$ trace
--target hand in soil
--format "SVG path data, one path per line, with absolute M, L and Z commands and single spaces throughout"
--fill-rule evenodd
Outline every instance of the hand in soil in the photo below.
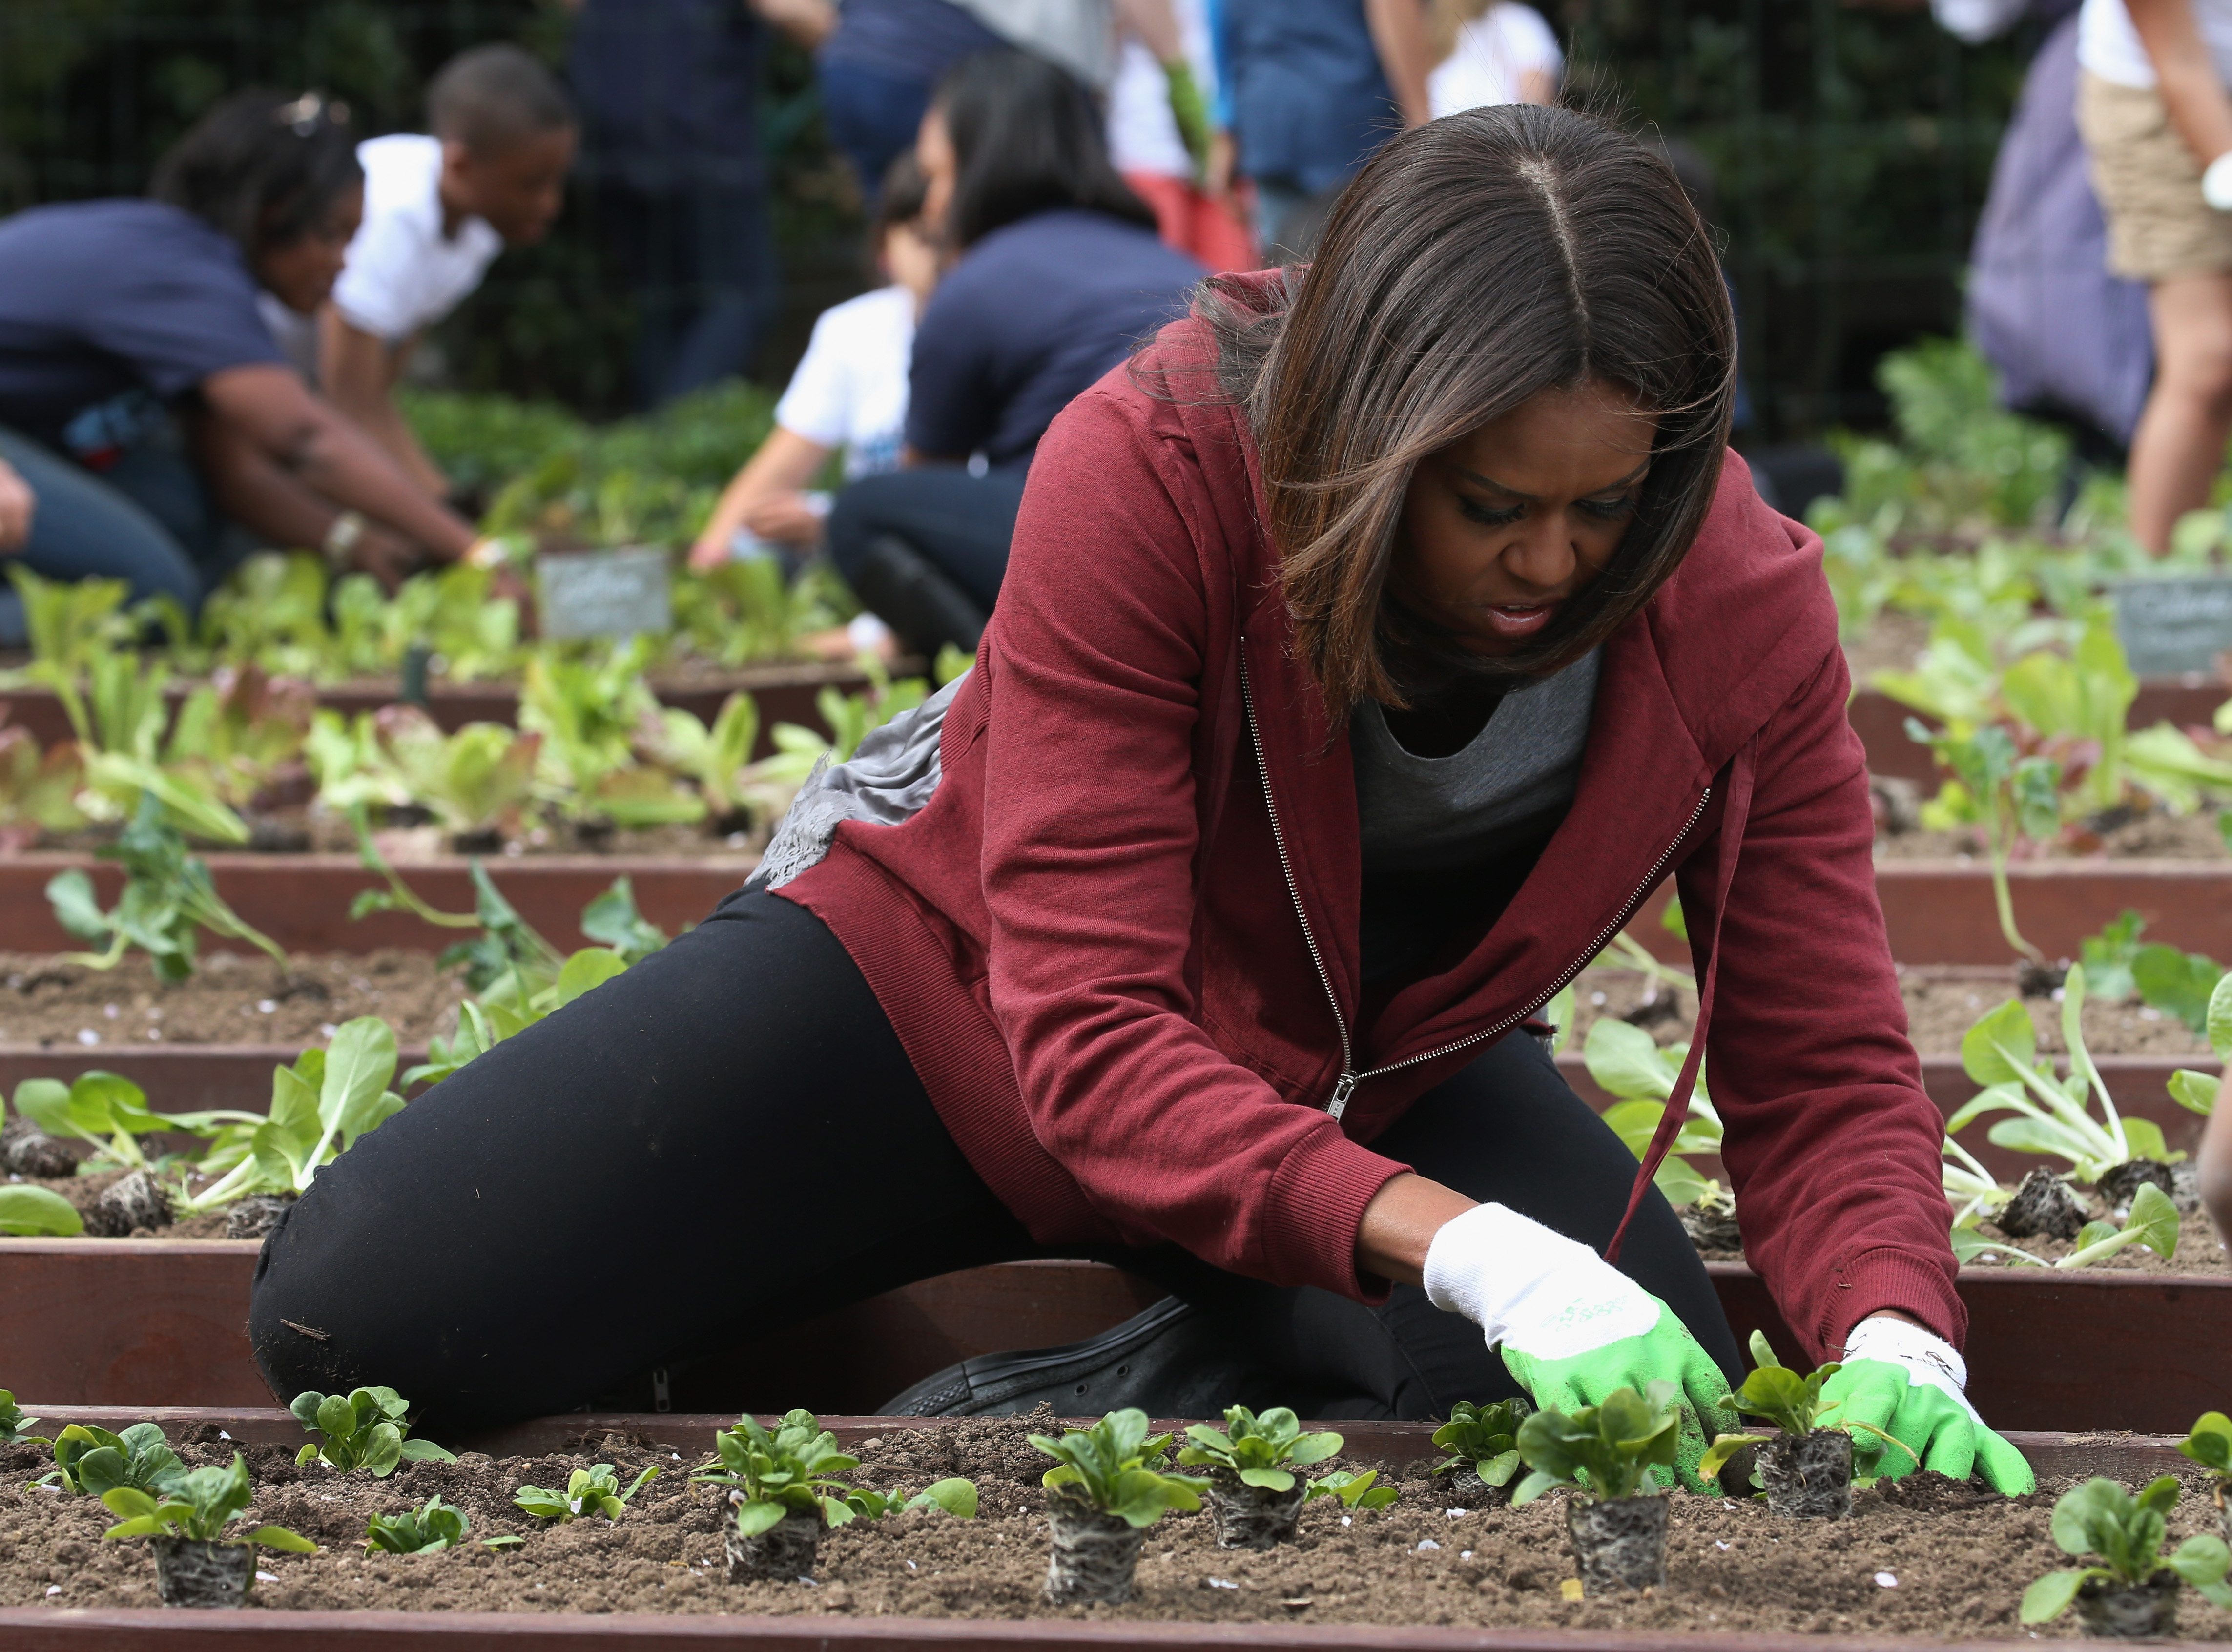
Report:
M 1822 1390 L 1841 1368 L 1833 1362 L 1805 1375 L 1780 1364 L 1762 1332 L 1753 1331 L 1749 1348 L 1756 1367 L 1722 1409 L 1764 1419 L 1776 1426 L 1774 1434 L 1749 1433 L 1718 1435 L 1697 1467 L 1700 1477 L 1712 1480 L 1738 1452 L 1754 1447 L 1759 1477 L 1767 1493 L 1771 1513 L 1790 1519 L 1840 1519 L 1850 1513 L 1854 1446 L 1849 1435 L 1817 1428 L 1826 1409 Z M 1905 1452 L 1898 1441 L 1863 1421 L 1850 1425 L 1872 1435 L 1871 1457 L 1885 1448 Z
M 1836 1414 L 1841 1427 L 1862 1426 L 1890 1435 L 1906 1450 L 1884 1452 L 1878 1472 L 1891 1477 L 1913 1470 L 1908 1456 L 1917 1458 L 1922 1467 L 1961 1480 L 1976 1473 L 1996 1491 L 2015 1495 L 2035 1489 L 2035 1479 L 2028 1462 L 2015 1448 L 1987 1428 L 1964 1397 L 1965 1365 L 1957 1352 L 1940 1338 L 1904 1321 L 1880 1317 L 1865 1319 L 1848 1335 L 1843 1364 L 1822 1386 L 1822 1400 L 1840 1408 Z

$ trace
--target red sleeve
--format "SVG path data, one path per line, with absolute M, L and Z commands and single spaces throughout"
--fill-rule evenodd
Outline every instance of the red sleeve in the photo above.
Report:
M 1839 1348 L 1851 1325 L 1878 1308 L 1906 1311 L 1957 1347 L 1966 1334 L 1939 1167 L 1943 1118 L 1923 1089 L 1876 892 L 1865 752 L 1846 715 L 1850 683 L 1841 651 L 1834 649 L 1822 668 L 1763 729 L 1757 754 L 1755 790 L 1721 932 L 1719 982 L 1708 1040 L 1707 1084 L 1725 1126 L 1723 1156 L 1734 1182 L 1747 1255 L 1814 1357 Z M 1693 937 L 1708 936 L 1719 845 L 1709 838 L 1684 865 L 1678 883 Z
M 989 994 L 1035 1131 L 1100 1211 L 1139 1241 L 1171 1240 L 1218 1267 L 1282 1285 L 1308 1284 L 1363 1297 L 1353 1248 L 1365 1204 L 1402 1166 L 1350 1141 L 1324 1112 L 1284 1101 L 1264 1080 L 1218 1050 L 1202 1029 L 1191 969 L 1198 837 L 1193 765 L 1209 638 L 1233 636 L 1232 593 L 1221 544 L 1191 455 L 1144 430 L 1113 397 L 1088 392 L 1056 419 L 1035 458 L 989 638 L 982 866 L 990 923 Z

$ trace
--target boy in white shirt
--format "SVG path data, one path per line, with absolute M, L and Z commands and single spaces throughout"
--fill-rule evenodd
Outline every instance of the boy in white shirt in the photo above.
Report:
M 540 242 L 559 214 L 578 136 L 576 117 L 564 92 L 542 66 L 517 46 L 498 43 L 471 49 L 450 61 L 428 87 L 431 135 L 398 134 L 367 141 L 358 150 L 365 177 L 365 216 L 320 324 L 318 360 L 322 388 L 432 494 L 445 495 L 448 483 L 422 449 L 394 403 L 393 391 L 418 340 L 478 286 L 488 266 L 504 248 Z

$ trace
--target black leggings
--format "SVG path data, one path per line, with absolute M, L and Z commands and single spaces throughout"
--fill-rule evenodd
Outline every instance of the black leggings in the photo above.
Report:
M 1290 1383 L 1291 1403 L 1324 1415 L 1418 1418 L 1517 1390 L 1476 1328 L 1404 1286 L 1376 1309 L 1318 1289 L 1275 1287 L 1216 1268 L 1177 1248 L 1040 1247 L 972 1170 L 938 1118 L 886 1019 L 848 955 L 816 917 L 779 896 L 740 891 L 666 949 L 477 1059 L 327 1166 L 266 1242 L 256 1273 L 250 1329 L 257 1361 L 275 1395 L 390 1383 L 444 1427 L 483 1425 L 573 1409 L 638 1372 L 729 1349 L 776 1330 L 789 1303 L 803 1316 L 947 1272 L 1009 1260 L 1078 1254 L 1117 1264 L 1211 1312 L 1259 1366 Z M 1422 1099 L 1374 1145 L 1477 1200 L 1496 1200 L 1599 1248 L 1622 1213 L 1636 1163 L 1528 1036 L 1514 1033 Z M 1668 1205 L 1652 1195 L 1630 1232 L 1619 1266 L 1671 1305 L 1736 1381 L 1738 1353 L 1708 1276 Z

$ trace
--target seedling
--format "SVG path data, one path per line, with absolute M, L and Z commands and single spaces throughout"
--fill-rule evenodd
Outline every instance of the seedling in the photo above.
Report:
M 24 1444 L 51 1445 L 52 1441 L 47 1437 L 30 1435 L 28 1430 L 37 1424 L 39 1418 L 24 1414 L 17 1405 L 11 1391 L 0 1389 L 0 1445 Z
M 154 1550 L 159 1595 L 165 1605 L 211 1607 L 239 1604 L 252 1582 L 257 1546 L 299 1553 L 315 1552 L 315 1544 L 288 1528 L 267 1524 L 233 1538 L 226 1531 L 252 1500 L 253 1493 L 244 1460 L 237 1451 L 230 1468 L 204 1467 L 189 1471 L 157 1493 L 123 1485 L 104 1493 L 101 1501 L 122 1519 L 103 1534 L 109 1540 L 146 1536 Z
M 1484 1488 L 1506 1488 L 1521 1464 L 1516 1439 L 1517 1430 L 1532 1408 L 1525 1400 L 1513 1399 L 1480 1406 L 1462 1400 L 1452 1404 L 1450 1418 L 1431 1435 L 1432 1444 L 1452 1454 L 1431 1470 L 1437 1474 L 1454 1470 L 1472 1474 Z
M 1106 1414 L 1086 1431 L 1068 1431 L 1058 1438 L 1037 1434 L 1027 1436 L 1032 1447 L 1058 1461 L 1041 1478 L 1051 1492 L 1047 1504 L 1053 1545 L 1044 1593 L 1056 1602 L 1097 1599 L 1118 1603 L 1129 1597 L 1144 1531 L 1171 1510 L 1197 1510 L 1209 1481 L 1198 1477 L 1165 1474 L 1149 1466 L 1169 1445 L 1169 1435 L 1148 1435 L 1145 1413 L 1129 1408 Z
M 1689 1051 L 1686 1042 L 1661 1048 L 1643 1028 L 1607 1016 L 1592 1023 L 1582 1053 L 1593 1081 L 1619 1099 L 1601 1115 L 1639 1160 L 1647 1152 Z M 1677 1208 L 1725 1198 L 1716 1182 L 1704 1176 L 1682 1156 L 1688 1153 L 1717 1154 L 1723 1143 L 1723 1124 L 1708 1093 L 1702 1067 L 1692 1092 L 1688 1114 L 1654 1179 L 1659 1189 Z
M 291 969 L 283 949 L 240 918 L 217 894 L 205 862 L 187 852 L 183 839 L 166 821 L 162 801 L 152 789 L 141 792 L 137 811 L 115 843 L 95 852 L 99 858 L 120 863 L 126 873 L 125 887 L 114 910 L 104 912 L 98 904 L 90 878 L 81 869 L 68 868 L 49 881 L 45 891 L 61 927 L 84 941 L 107 943 L 101 952 L 62 955 L 69 960 L 99 970 L 113 969 L 135 944 L 150 955 L 160 979 L 176 983 L 194 973 L 198 931 L 247 942 L 273 958 L 284 975 Z
M 1567 1518 L 1585 1596 L 1606 1595 L 1625 1589 L 1663 1586 L 1665 1575 L 1666 1499 L 1642 1494 L 1654 1467 L 1671 1472 L 1678 1447 L 1679 1422 L 1676 1383 L 1660 1379 L 1638 1394 L 1632 1388 L 1617 1389 L 1595 1407 L 1580 1408 L 1570 1415 L 1554 1410 L 1538 1410 L 1520 1424 L 1515 1444 L 1530 1473 L 1512 1497 L 1514 1506 L 1524 1506 L 1554 1487 L 1571 1487 L 1581 1494 L 1567 1503 Z
M 2053 1262 L 2002 1241 L 1988 1240 L 1972 1228 L 1956 1228 L 1950 1235 L 1956 1257 L 1964 1262 L 1987 1252 L 2022 1260 L 2030 1264 L 2062 1270 L 2081 1269 L 2137 1243 L 2168 1260 L 2176 1254 L 2181 1222 L 2175 1203 L 2152 1182 L 2141 1183 L 2132 1198 L 2129 1218 L 2120 1229 L 2110 1221 L 2087 1221 L 2077 1234 L 2074 1249 Z
M 1771 1512 L 1790 1518 L 1841 1518 L 1850 1512 L 1852 1455 L 1849 1439 L 1838 1437 L 1857 1428 L 1876 1438 L 1872 1455 L 1894 1446 L 1920 1464 L 1912 1450 L 1877 1426 L 1855 1420 L 1826 1430 L 1820 1425 L 1839 1403 L 1821 1404 L 1822 1388 L 1842 1367 L 1833 1361 L 1804 1375 L 1777 1362 L 1763 1333 L 1755 1330 L 1749 1343 L 1755 1366 L 1740 1389 L 1720 1402 L 1722 1409 L 1762 1418 L 1776 1427 L 1774 1434 L 1751 1432 L 1716 1435 L 1697 1466 L 1700 1479 L 1714 1480 L 1731 1457 L 1745 1447 L 1764 1447 L 1757 1474 L 1767 1491 Z
M 404 1107 L 402 1098 L 391 1088 L 399 1057 L 393 1027 L 378 1017 L 360 1017 L 341 1025 L 327 1049 L 306 1048 L 291 1066 L 275 1068 L 270 1111 L 248 1131 L 242 1156 L 213 1185 L 193 1195 L 181 1183 L 174 1198 L 174 1209 L 185 1215 L 213 1209 L 254 1193 L 304 1192 L 321 1168 Z
M 671 937 L 641 915 L 635 901 L 631 878 L 625 875 L 616 878 L 610 887 L 585 905 L 581 921 L 582 934 L 618 954 L 626 964 L 632 965 L 665 948 Z
M 56 1482 L 72 1494 L 102 1496 L 119 1487 L 148 1492 L 166 1492 L 186 1471 L 158 1424 L 146 1422 L 129 1426 L 120 1435 L 90 1425 L 68 1424 L 51 1442 L 56 1467 L 36 1483 Z
M 1341 1435 L 1327 1431 L 1304 1434 L 1294 1411 L 1283 1407 L 1268 1409 L 1259 1417 L 1244 1405 L 1226 1409 L 1224 1431 L 1200 1423 L 1186 1429 L 1190 1442 L 1178 1453 L 1180 1465 L 1210 1467 L 1210 1502 L 1216 1515 L 1220 1547 L 1267 1549 L 1294 1535 L 1299 1511 L 1307 1496 L 1292 1469 L 1280 1465 L 1306 1466 L 1338 1454 L 1344 1442 Z
M 2113 1480 L 2095 1477 L 2064 1493 L 2054 1507 L 2050 1528 L 2056 1545 L 2073 1557 L 2098 1558 L 2102 1564 L 2049 1573 L 2031 1584 L 2021 1598 L 2019 1617 L 2025 1625 L 2052 1622 L 2075 1603 L 2094 1632 L 2129 1635 L 2167 1634 L 2174 1623 L 2177 1582 L 2190 1583 L 2215 1605 L 2232 1610 L 2232 1588 L 2224 1580 L 2232 1556 L 2223 1539 L 2210 1533 L 2191 1536 L 2164 1556 L 2165 1515 L 2177 1503 L 2180 1486 L 2175 1476 L 2164 1475 L 2150 1483 L 2135 1497 Z
M 344 1473 L 364 1467 L 381 1479 L 392 1474 L 401 1461 L 456 1461 L 454 1454 L 428 1440 L 408 1438 L 408 1403 L 388 1386 L 360 1387 L 345 1396 L 306 1390 L 295 1397 L 289 1409 L 306 1429 L 325 1436 L 302 1447 L 295 1461 L 302 1467 L 317 1461 Z
M 0 1235 L 73 1237 L 84 1232 L 83 1217 L 69 1202 L 50 1189 L 32 1185 L 0 1185 Z
M 112 1169 L 156 1169 L 164 1161 L 151 1161 L 140 1149 L 137 1137 L 157 1131 L 175 1131 L 210 1137 L 226 1124 L 257 1125 L 264 1116 L 231 1109 L 186 1113 L 158 1113 L 150 1109 L 141 1087 L 118 1074 L 95 1070 L 82 1073 L 68 1085 L 51 1079 L 29 1079 L 18 1085 L 12 1101 L 16 1111 L 53 1139 L 84 1141 L 99 1150 L 80 1173 L 89 1174 Z
M 1345 1508 L 1374 1511 L 1389 1506 L 1401 1494 L 1398 1487 L 1376 1485 L 1377 1469 L 1355 1473 L 1342 1470 L 1310 1481 L 1304 1497 L 1304 1502 L 1325 1496 L 1335 1497 Z
M 2179 1442 L 2177 1449 L 2208 1470 L 2221 1523 L 2232 1539 L 2232 1420 L 2223 1413 L 2211 1411 L 2197 1420 L 2186 1439 Z
M 903 1487 L 884 1493 L 857 1487 L 847 1493 L 845 1500 L 857 1517 L 873 1521 L 905 1510 L 937 1508 L 957 1519 L 975 1519 L 979 1506 L 979 1493 L 974 1482 L 964 1477 L 951 1477 L 933 1482 L 919 1492 L 911 1493 Z
M 2232 1064 L 2232 973 L 2217 981 L 2209 998 L 2203 1026 L 2213 1051 L 2219 1059 Z M 2174 1072 L 2169 1082 L 2169 1093 L 2179 1105 L 2206 1118 L 2213 1114 L 2220 1081 L 2216 1076 L 2183 1068 Z
M 470 1521 L 464 1511 L 444 1501 L 438 1493 L 429 1497 L 424 1505 L 395 1516 L 374 1515 L 370 1518 L 365 1547 L 367 1553 L 377 1551 L 406 1555 L 439 1552 L 461 1545 Z
M 613 1464 L 598 1463 L 587 1469 L 573 1470 L 564 1493 L 526 1484 L 518 1488 L 514 1501 L 531 1516 L 565 1524 L 576 1519 L 600 1513 L 608 1520 L 617 1520 L 637 1493 L 659 1473 L 656 1466 L 647 1467 L 622 1492 Z
M 2113 1167 L 2138 1158 L 2170 1163 L 2184 1156 L 2170 1152 L 2159 1126 L 2148 1120 L 2121 1118 L 2086 1045 L 2080 1020 L 2086 992 L 2084 969 L 2075 965 L 2064 982 L 2060 1020 L 2072 1072 L 2067 1080 L 2056 1079 L 2049 1063 L 2037 1058 L 2034 1030 L 2022 1000 L 2010 1000 L 1976 1021 L 1962 1039 L 1962 1057 L 1968 1077 L 1985 1088 L 1947 1120 L 1948 1134 L 1990 1112 L 2015 1114 L 1993 1124 L 1988 1139 L 2004 1148 L 2063 1157 L 2081 1181 L 2094 1182 Z M 2096 1119 L 2087 1104 L 2096 1097 L 2101 1111 Z
M 75 743 L 63 740 L 44 752 L 31 731 L 0 722 L 0 846 L 16 852 L 33 848 L 44 834 L 66 832 L 84 825 L 86 817 L 75 800 L 83 784 L 83 763 Z
M 859 1467 L 859 1460 L 845 1454 L 811 1412 L 794 1409 L 770 1432 L 748 1413 L 715 1437 L 719 1467 L 708 1467 L 691 1475 L 692 1482 L 729 1486 L 737 1509 L 736 1527 L 746 1537 L 765 1533 L 789 1514 L 819 1515 L 831 1527 L 848 1523 L 857 1513 L 844 1500 L 853 1488 L 836 1477 Z
M 446 735 L 426 712 L 414 706 L 395 705 L 381 708 L 373 722 L 378 749 L 406 800 L 430 812 L 451 841 L 465 845 L 490 846 L 486 840 L 516 835 L 521 827 L 522 813 L 532 800 L 534 775 L 543 737 L 491 723 L 472 723 Z
M 2009 946 L 2036 966 L 2046 964 L 2045 954 L 2022 936 L 2016 926 L 2007 871 L 2010 853 L 2020 838 L 2045 842 L 2060 833 L 2063 763 L 2051 756 L 2019 755 L 2013 735 L 1994 723 L 1964 733 L 1932 729 L 1911 716 L 1905 723 L 1908 737 L 1928 747 L 1956 778 L 1947 784 L 1934 807 L 1942 814 L 1973 821 L 1982 828 L 2000 928 Z
M 661 712 L 659 754 L 678 772 L 696 781 L 717 830 L 735 831 L 749 825 L 749 802 L 743 791 L 742 776 L 757 738 L 759 724 L 756 703 L 741 690 L 728 696 L 710 728 L 691 711 L 669 706 Z

